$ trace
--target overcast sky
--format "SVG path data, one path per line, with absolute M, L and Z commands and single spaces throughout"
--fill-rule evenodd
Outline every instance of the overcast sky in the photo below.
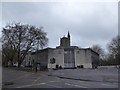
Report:
M 80 3 L 72 2 L 73 3 L 67 2 L 25 2 L 15 2 L 17 3 L 11 2 L 12 3 L 5 2 L 7 3 L 2 3 L 2 22 L 4 27 L 7 23 L 18 22 L 22 22 L 22 23 L 34 25 L 38 27 L 42 26 L 44 27 L 43 29 L 47 34 L 47 36 L 49 39 L 48 47 L 55 47 L 59 45 L 59 42 L 60 38 L 67 35 L 68 31 L 69 30 L 71 37 L 71 45 L 75 46 L 84 47 L 82 48 L 90 47 L 93 45 L 98 44 L 102 46 L 104 48 L 106 48 L 106 44 L 114 37 L 118 34 L 118 3 L 116 2 L 78 2 Z

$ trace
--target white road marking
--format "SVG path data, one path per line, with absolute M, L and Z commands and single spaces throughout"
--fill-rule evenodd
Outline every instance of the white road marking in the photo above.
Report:
M 55 81 L 49 81 L 52 82 L 57 82 Z
M 16 88 L 21 88 L 33 86 L 46 84 L 47 83 L 39 83 L 37 84 L 31 84 L 27 85 L 19 86 Z
M 39 83 L 42 84 L 47 84 L 45 83 Z
M 46 75 L 42 74 L 42 75 L 34 80 L 33 79 L 33 84 L 34 84 L 40 79 L 44 77 L 46 77 Z
M 61 88 L 61 87 L 49 84 L 47 84 L 45 85 L 51 86 L 57 88 Z
M 58 82 L 60 82 L 64 80 L 59 81 L 61 80 L 57 81 L 59 80 L 56 81 L 50 81 L 45 83 L 45 82 L 40 83 L 36 83 L 35 85 L 35 83 L 27 85 L 19 86 L 16 88 L 21 88 L 33 86 L 40 85 L 45 85 L 43 84 L 50 86 L 57 87 L 58 88 L 62 88 L 54 85 L 47 84 L 49 83 Z
M 83 86 L 73 84 L 67 83 L 64 84 L 68 85 L 73 86 L 81 88 L 88 88 Z
M 104 84 L 100 84 L 106 86 L 110 86 L 112 85 Z

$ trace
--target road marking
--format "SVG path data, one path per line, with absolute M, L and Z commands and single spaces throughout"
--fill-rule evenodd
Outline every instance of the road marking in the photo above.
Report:
M 100 84 L 106 86 L 110 86 L 112 85 L 104 84 Z
M 64 84 L 68 85 L 73 86 L 81 88 L 89 88 L 87 87 L 86 87 L 78 85 L 67 83 Z
M 41 77 L 38 78 L 34 80 L 33 79 L 33 83 L 37 82 L 40 78 L 43 78 Z
M 17 88 L 21 88 L 33 86 L 46 84 L 47 83 L 39 83 L 37 84 L 32 84 L 20 86 L 16 87 Z
M 43 84 L 47 84 L 45 83 L 40 83 Z
M 33 83 L 35 83 L 42 77 L 38 78 L 34 80 L 33 79 Z
M 45 85 L 51 86 L 57 88 L 61 88 L 61 87 L 49 84 L 47 84 Z
M 55 81 L 48 81 L 51 82 L 57 82 Z
M 41 75 L 41 77 L 36 78 L 38 79 L 33 80 L 33 83 L 35 83 L 40 79 L 47 76 L 48 75 Z
M 50 86 L 57 87 L 58 89 L 58 86 L 50 85 L 47 83 L 52 83 L 53 81 L 52 82 L 48 81 L 50 82 L 45 82 L 34 84 L 25 85 L 16 87 L 17 88 L 21 88 L 33 86 L 39 85 L 43 85 L 46 84 Z M 55 81 L 53 82 L 60 82 L 60 80 L 58 81 L 59 80 Z M 63 81 L 62 79 L 61 81 Z

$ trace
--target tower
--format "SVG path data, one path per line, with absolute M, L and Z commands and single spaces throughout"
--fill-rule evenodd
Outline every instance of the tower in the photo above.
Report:
M 64 37 L 60 38 L 60 46 L 65 47 L 69 47 L 70 45 L 70 35 L 68 30 L 68 34 L 67 37 Z
M 70 34 L 68 30 L 68 36 L 67 34 L 68 39 L 68 43 L 70 47 Z
M 70 35 L 68 30 L 68 39 L 70 39 Z

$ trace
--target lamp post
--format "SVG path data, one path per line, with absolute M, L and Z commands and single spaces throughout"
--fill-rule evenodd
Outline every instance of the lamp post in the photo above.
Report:
M 37 73 L 37 65 L 38 59 L 39 57 L 38 56 L 39 52 L 38 54 L 39 46 L 39 39 L 41 38 L 37 37 L 36 39 L 38 40 L 37 43 L 37 56 L 36 67 L 35 66 L 36 70 Z

